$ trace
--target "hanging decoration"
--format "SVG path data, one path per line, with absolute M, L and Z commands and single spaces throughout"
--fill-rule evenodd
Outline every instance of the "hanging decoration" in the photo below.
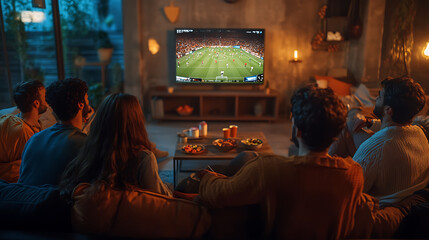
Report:
M 180 8 L 174 5 L 174 1 L 172 0 L 170 1 L 170 6 L 165 6 L 163 9 L 166 16 L 168 20 L 172 23 L 178 22 L 177 21 L 179 17 L 180 9 Z
M 390 51 L 387 53 L 389 54 L 386 60 L 386 66 L 389 66 L 387 74 L 389 76 L 394 76 L 407 75 L 410 73 L 411 51 L 413 48 L 414 41 L 413 36 L 413 30 L 414 20 L 416 13 L 415 0 L 404 0 L 399 2 L 399 6 L 396 10 L 396 14 L 394 17 L 395 21 L 392 36 L 393 34 L 393 40 Z
M 348 34 L 350 39 L 358 39 L 361 37 L 363 29 L 363 25 L 361 15 L 361 7 L 360 0 L 352 0 L 351 4 L 350 5 L 348 16 L 349 20 Z

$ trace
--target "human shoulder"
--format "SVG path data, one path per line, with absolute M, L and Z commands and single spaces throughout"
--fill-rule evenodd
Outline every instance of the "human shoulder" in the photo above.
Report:
M 361 144 L 357 150 L 354 156 L 358 155 L 363 154 L 369 154 L 371 153 L 380 151 L 380 150 L 388 140 L 392 138 L 392 134 L 390 130 L 391 129 L 385 128 L 376 133 Z M 352 158 L 356 160 L 355 157 Z
M 338 166 L 342 166 L 346 168 L 361 168 L 361 165 L 352 159 L 352 157 L 346 157 L 332 156 L 331 158 L 337 163 L 334 163 Z
M 267 165 L 280 165 L 278 164 L 287 165 L 295 165 L 304 162 L 305 157 L 299 156 L 287 156 L 289 157 L 273 154 L 263 154 L 253 160 L 254 161 L 260 164 Z
M 68 135 L 70 139 L 72 139 L 76 141 L 83 141 L 85 140 L 87 136 L 82 130 L 72 126 L 68 125 L 60 124 L 61 123 L 57 123 L 55 124 L 49 128 L 45 129 L 53 132 L 57 132 L 64 133 Z
M 8 128 L 18 128 L 18 129 L 23 127 L 24 122 L 21 118 L 11 114 L 7 114 L 0 117 L 0 126 L 3 128 L 7 127 Z
M 156 158 L 153 152 L 147 149 L 143 148 L 139 150 L 138 155 L 139 159 L 145 160 L 146 159 L 155 159 L 156 161 Z
M 26 124 L 24 120 L 17 116 L 11 114 L 7 114 L 0 117 L 0 128 L 2 133 L 6 133 L 7 132 L 9 136 L 17 136 L 22 137 L 26 139 L 30 138 L 35 132 L 31 127 Z

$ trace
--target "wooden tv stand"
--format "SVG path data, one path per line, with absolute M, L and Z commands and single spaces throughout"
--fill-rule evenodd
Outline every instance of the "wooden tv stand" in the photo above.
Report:
M 220 120 L 218 121 L 229 120 L 258 121 L 274 121 L 278 119 L 278 108 L 279 102 L 277 93 L 273 91 L 269 93 L 262 91 L 223 91 L 175 90 L 172 94 L 165 91 L 160 91 L 152 90 L 150 93 L 152 119 L 163 120 Z M 190 116 L 181 116 L 176 111 L 177 106 L 186 105 L 192 106 L 194 110 Z

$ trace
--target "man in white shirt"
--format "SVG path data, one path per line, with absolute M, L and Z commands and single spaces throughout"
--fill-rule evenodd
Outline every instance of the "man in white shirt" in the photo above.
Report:
M 411 125 L 413 119 L 418 112 L 424 107 L 425 101 L 425 94 L 420 85 L 407 76 L 393 79 L 386 79 L 382 81 L 382 88 L 376 100 L 376 104 L 374 110 L 374 114 L 381 119 L 381 129 L 360 145 L 353 158 L 357 162 L 362 166 L 364 174 L 364 192 L 377 197 L 382 205 L 395 203 L 412 194 L 412 193 L 425 187 L 429 181 L 429 146 L 428 141 L 422 129 L 417 126 Z

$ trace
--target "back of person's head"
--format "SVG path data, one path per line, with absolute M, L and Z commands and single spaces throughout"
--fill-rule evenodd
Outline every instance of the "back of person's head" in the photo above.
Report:
M 31 81 L 22 82 L 18 84 L 17 84 L 14 90 L 14 100 L 18 108 L 21 112 L 28 112 L 32 110 L 32 107 L 35 100 L 41 100 L 40 91 L 40 89 L 44 88 L 44 87 L 43 83 L 37 80 L 33 80 Z
M 346 120 L 347 110 L 345 106 L 339 98 L 334 93 L 331 88 L 319 88 L 315 85 L 308 85 L 299 89 L 295 92 L 291 99 L 293 120 L 295 125 L 302 133 L 302 140 L 308 147 L 312 151 L 322 151 L 329 147 L 337 136 L 345 126 Z
M 391 117 L 393 121 L 400 124 L 411 123 L 414 116 L 420 112 L 423 108 L 426 100 L 425 93 L 422 87 L 410 77 L 403 76 L 405 77 L 393 78 L 388 78 L 383 80 L 381 84 L 384 90 L 384 94 L 383 105 L 386 106 L 386 105 L 392 107 L 393 113 Z
M 55 81 L 47 88 L 46 93 L 46 100 L 51 107 L 58 118 L 63 121 L 67 121 L 75 117 L 79 110 L 79 103 L 85 103 L 85 95 L 87 94 L 88 88 L 86 82 L 80 79 L 76 78 L 69 78 L 62 81 Z
M 142 110 L 136 97 L 128 94 L 116 93 L 107 97 L 101 104 L 94 119 L 87 139 L 79 155 L 69 165 L 63 176 L 62 187 L 66 193 L 71 191 L 75 185 L 81 182 L 93 182 L 99 180 L 103 180 L 116 187 L 124 188 L 129 185 L 138 185 L 137 172 L 139 162 L 137 154 L 143 149 L 151 150 L 151 145 L 145 128 L 144 117 Z

